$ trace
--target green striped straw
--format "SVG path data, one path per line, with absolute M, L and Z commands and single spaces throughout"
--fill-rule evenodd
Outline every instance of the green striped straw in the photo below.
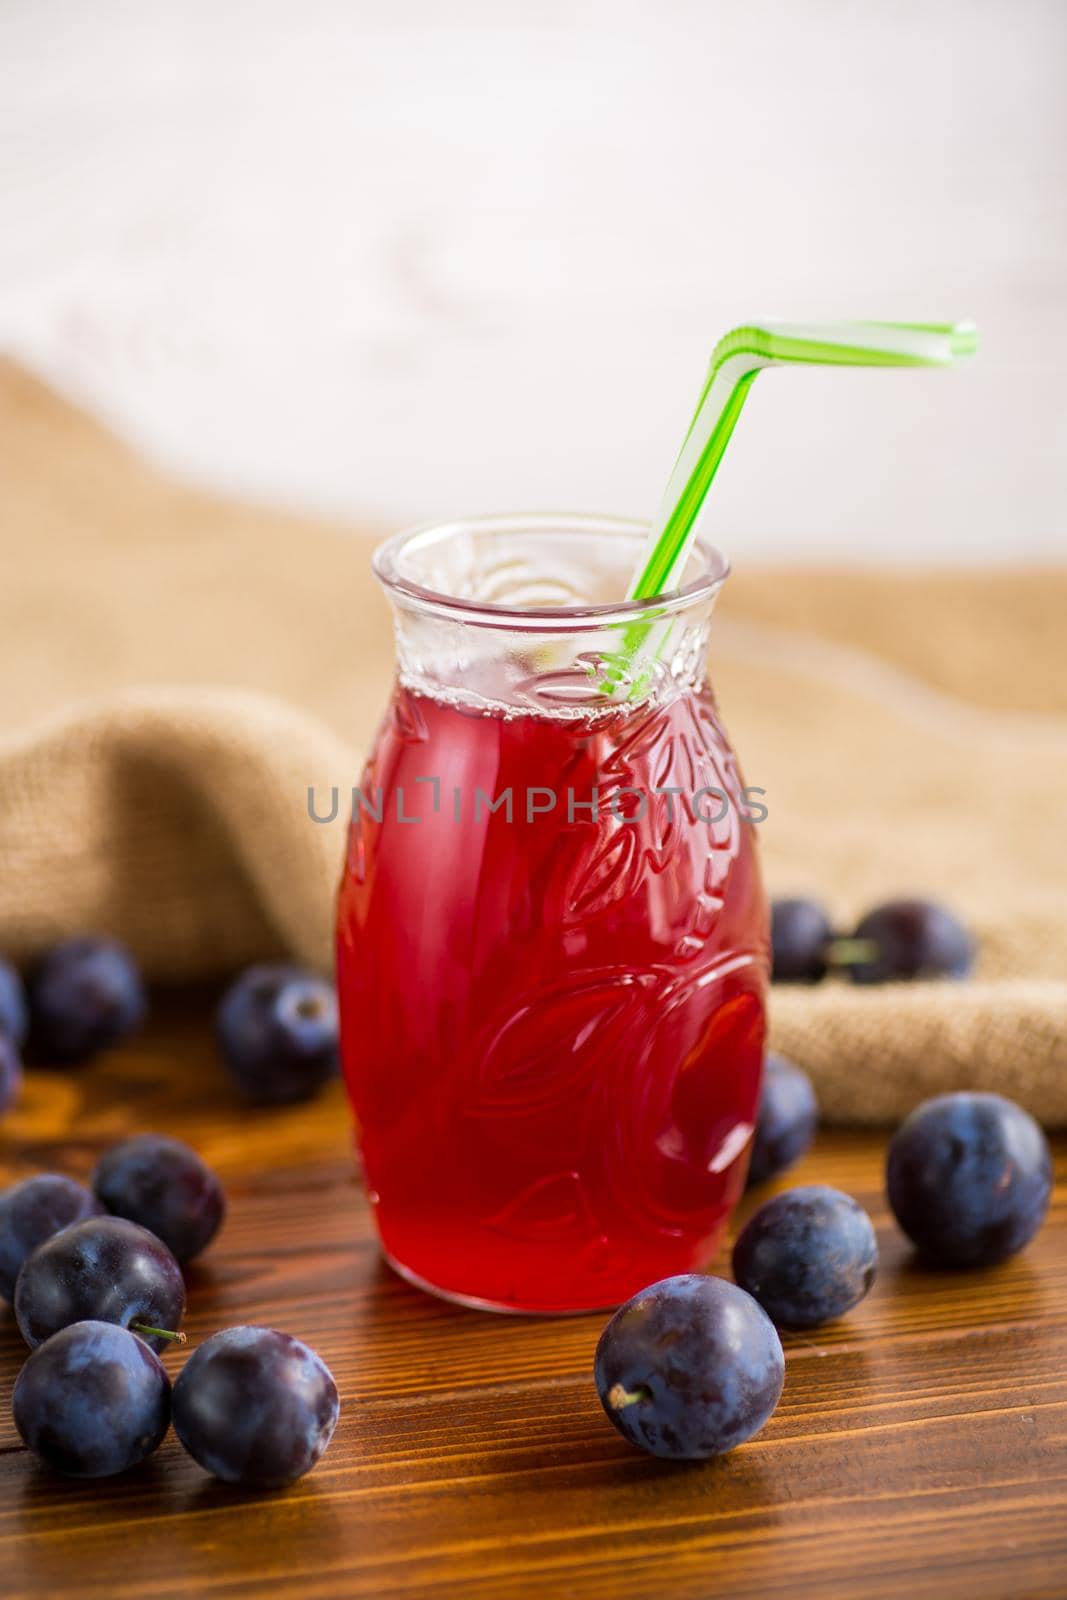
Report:
M 977 350 L 978 332 L 970 321 L 951 324 L 871 322 L 809 325 L 776 323 L 735 328 L 720 340 L 714 351 L 706 381 L 628 593 L 628 599 L 654 598 L 677 587 L 695 540 L 698 520 L 707 494 L 756 375 L 764 367 L 795 365 L 837 365 L 883 367 L 945 367 Z M 610 664 L 609 681 L 614 687 L 629 678 L 628 694 L 636 694 L 649 680 L 651 662 L 634 674 L 635 659 L 653 627 L 652 620 L 629 624 L 622 649 Z M 657 652 L 666 643 L 666 634 L 656 645 Z

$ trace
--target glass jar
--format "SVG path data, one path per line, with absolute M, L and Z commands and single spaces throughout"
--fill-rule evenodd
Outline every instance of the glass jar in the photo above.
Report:
M 398 661 L 396 688 L 357 790 L 338 905 L 337 945 L 343 1062 L 377 1226 L 387 1260 L 413 1283 L 468 1304 L 511 1311 L 564 1312 L 614 1305 L 657 1278 L 706 1266 L 744 1181 L 759 1089 L 768 965 L 767 919 L 746 795 L 704 670 L 711 611 L 729 567 L 718 551 L 698 545 L 678 591 L 650 602 L 619 603 L 647 532 L 641 525 L 606 518 L 525 515 L 451 523 L 399 535 L 376 552 L 375 569 L 394 607 Z

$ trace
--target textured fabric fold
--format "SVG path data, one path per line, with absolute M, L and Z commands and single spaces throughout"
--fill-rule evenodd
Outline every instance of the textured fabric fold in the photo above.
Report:
M 0 951 L 21 961 L 62 933 L 98 929 L 127 939 L 154 978 L 217 976 L 266 953 L 289 951 L 323 968 L 329 964 L 333 894 L 343 855 L 343 815 L 393 676 L 389 615 L 368 571 L 368 536 L 307 518 L 230 504 L 172 482 L 16 366 L 0 365 Z M 761 846 L 770 892 L 816 894 L 843 928 L 881 898 L 921 893 L 953 905 L 975 931 L 981 955 L 972 981 L 859 990 L 843 980 L 772 993 L 772 1041 L 812 1071 L 826 1115 L 841 1122 L 895 1119 L 926 1094 L 970 1084 L 1019 1098 L 1049 1124 L 1067 1125 L 1067 677 L 1064 668 L 1067 571 L 938 573 L 754 569 L 738 550 L 712 634 L 712 677 L 749 785 L 766 790 Z M 308 790 L 325 816 L 338 789 L 338 818 L 327 825 L 308 816 Z

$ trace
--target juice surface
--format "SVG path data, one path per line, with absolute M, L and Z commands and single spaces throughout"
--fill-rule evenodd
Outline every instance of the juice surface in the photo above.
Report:
M 705 1266 L 743 1183 L 759 1087 L 767 965 L 766 912 L 737 768 L 707 689 L 686 691 L 670 703 L 563 718 L 498 712 L 438 701 L 399 686 L 359 789 L 338 905 L 338 977 L 345 1077 L 360 1127 L 365 1176 L 384 1248 L 395 1265 L 425 1285 L 475 1302 L 531 1311 L 566 1311 L 614 1305 L 655 1279 Z

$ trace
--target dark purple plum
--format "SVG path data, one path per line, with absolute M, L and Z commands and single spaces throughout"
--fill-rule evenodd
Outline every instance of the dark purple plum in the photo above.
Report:
M 68 1176 L 52 1173 L 43 1173 L 26 1178 L 0 1194 L 0 1294 L 7 1302 L 12 1300 L 17 1276 L 23 1263 L 43 1242 L 70 1225 L 101 1214 L 103 1209 L 89 1189 Z
M 36 1059 L 57 1064 L 80 1064 L 137 1030 L 146 1015 L 146 999 L 139 971 L 129 951 L 115 940 L 89 936 L 68 939 L 52 948 L 38 962 L 29 977 L 30 1039 Z
M 783 983 L 816 983 L 827 974 L 827 948 L 833 937 L 833 930 L 823 907 L 813 900 L 798 898 L 775 899 L 771 908 L 772 981 Z
M 815 1185 L 794 1188 L 774 1196 L 753 1215 L 738 1237 L 733 1250 L 733 1269 L 736 1282 L 756 1299 L 777 1325 L 796 1329 L 811 1328 L 840 1317 L 863 1299 L 875 1278 L 878 1259 L 876 1236 L 868 1214 L 851 1196 L 830 1187 Z
M 133 1136 L 110 1148 L 102 1157 L 91 1178 L 92 1187 L 106 1211 L 141 1225 L 163 1241 L 181 1264 L 191 1259 L 204 1249 L 217 1232 L 225 1214 L 225 1197 L 220 1181 L 194 1150 L 179 1140 L 162 1135 L 148 1134 Z
M 87 1320 L 63 1328 L 34 1350 L 24 1365 L 14 1387 L 12 1409 L 16 1428 L 29 1449 L 54 1471 L 77 1478 L 101 1478 L 124 1472 L 142 1462 L 158 1447 L 166 1433 L 170 1420 L 171 1385 L 160 1360 L 139 1337 L 109 1322 Z
M 248 969 L 236 979 L 224 997 L 217 1014 L 217 1035 L 222 1057 L 239 1089 L 248 1099 L 261 1103 L 283 1104 L 306 1100 L 339 1071 L 337 997 L 332 984 L 304 969 L 287 963 L 266 963 Z
M 702 1459 L 727 1452 L 759 1432 L 776 1407 L 784 1381 L 784 1358 L 780 1339 L 769 1317 L 749 1294 L 723 1279 L 689 1274 L 665 1279 L 641 1291 L 615 1313 L 601 1335 L 595 1356 L 594 1376 L 599 1398 L 610 1421 L 630 1443 L 656 1456 L 674 1459 Z
M 816 1097 L 809 1076 L 799 1067 L 780 1055 L 768 1054 L 764 1061 L 761 1091 L 748 1175 L 749 1187 L 764 1182 L 794 1164 L 812 1144 L 817 1124 L 818 1112 Z
M 21 1095 L 23 1084 L 23 1074 L 21 1062 L 16 1045 L 7 1035 L 0 1033 L 0 1115 L 4 1114 L 16 1104 Z
M 17 970 L 7 962 L 0 958 L 0 1034 L 5 1034 L 19 1050 L 24 1044 L 28 1028 L 28 1010 L 24 986 Z
M 76 1223 L 45 1241 L 24 1262 L 15 1284 L 14 1307 L 17 1321 L 26 1343 L 35 1348 L 62 1328 L 84 1320 L 105 1321 L 141 1332 L 147 1343 L 158 1349 L 167 1343 L 165 1332 L 177 1332 L 185 1309 L 185 1289 L 180 1267 L 166 1245 L 147 1230 L 124 1219 L 107 1216 Z
M 175 1430 L 184 1447 L 202 1467 L 224 1481 L 255 1488 L 280 1488 L 312 1470 L 328 1446 L 339 1418 L 339 1397 L 334 1379 L 318 1354 L 286 1333 L 259 1327 L 233 1327 L 211 1336 L 189 1359 L 175 1384 L 173 1410 Z
M 865 959 L 842 962 L 854 983 L 865 985 L 894 981 L 965 977 L 971 970 L 975 953 L 974 941 L 958 919 L 945 908 L 921 899 L 900 899 L 880 905 L 866 914 L 855 927 L 847 943 L 858 942 L 872 947 L 872 954 Z
M 930 1099 L 913 1111 L 891 1139 L 887 1159 L 888 1200 L 900 1226 L 924 1257 L 937 1264 L 977 1268 L 1000 1262 L 1020 1251 L 1036 1234 L 1048 1210 L 1052 1188 L 1052 1161 L 1048 1143 L 1038 1123 L 1020 1106 L 996 1094 L 957 1092 Z

